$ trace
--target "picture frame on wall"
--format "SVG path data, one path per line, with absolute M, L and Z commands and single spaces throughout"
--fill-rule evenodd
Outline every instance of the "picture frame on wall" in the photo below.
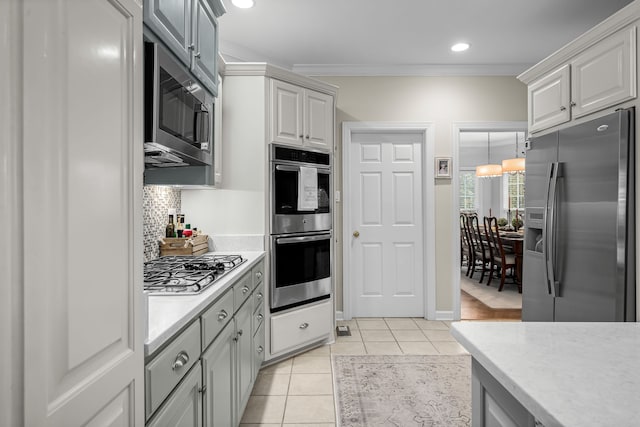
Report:
M 435 157 L 435 178 L 440 179 L 451 179 L 452 177 L 451 167 L 452 167 L 452 157 Z

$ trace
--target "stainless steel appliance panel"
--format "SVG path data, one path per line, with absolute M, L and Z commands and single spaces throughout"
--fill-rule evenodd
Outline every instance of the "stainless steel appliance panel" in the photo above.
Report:
M 531 149 L 527 154 L 526 192 L 527 196 L 527 218 L 535 216 L 536 220 L 526 223 L 525 246 L 523 274 L 523 320 L 562 321 L 614 321 L 635 320 L 635 200 L 633 186 L 635 175 L 633 143 L 634 129 L 633 123 L 634 109 L 618 112 L 532 140 Z M 557 140 L 557 156 L 553 147 L 553 140 Z
M 328 297 L 331 293 L 331 272 L 332 268 L 331 241 L 332 234 L 329 232 L 300 235 L 271 236 L 271 307 L 272 311 L 300 304 L 324 297 Z
M 556 299 L 555 321 L 579 321 L 587 318 L 592 321 L 625 321 L 624 305 L 625 295 L 626 233 L 618 237 L 618 226 L 626 227 L 627 195 L 627 152 L 629 144 L 627 132 L 630 112 L 626 110 L 580 125 L 559 132 L 559 161 L 562 167 L 557 194 L 557 223 L 556 234 L 558 253 L 556 261 L 559 284 L 559 294 Z M 619 237 L 623 238 L 622 251 L 618 251 Z M 624 213 L 618 216 L 619 209 Z

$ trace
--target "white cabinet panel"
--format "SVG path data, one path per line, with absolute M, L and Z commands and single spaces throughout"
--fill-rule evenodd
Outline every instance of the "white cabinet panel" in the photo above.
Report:
M 253 306 L 250 302 L 246 302 L 236 314 L 237 363 L 237 386 L 238 418 L 240 418 L 248 401 L 254 381 L 253 370 L 253 358 L 252 345 L 253 341 L 252 326 L 252 310 Z
M 569 121 L 571 117 L 570 102 L 570 67 L 566 65 L 532 83 L 528 88 L 528 97 L 529 131 L 533 132 L 551 127 Z
M 636 27 L 631 27 L 607 38 L 579 55 L 571 62 L 572 74 L 572 98 L 574 105 L 572 111 L 573 117 L 577 118 L 636 97 Z
M 294 85 L 276 80 L 271 80 L 271 97 L 272 101 L 271 112 L 271 142 L 282 143 L 292 145 L 302 145 L 303 141 L 303 119 L 302 115 L 303 89 Z
M 304 126 L 305 144 L 311 147 L 327 150 L 331 150 L 333 145 L 333 96 L 310 90 L 306 90 L 304 99 L 305 109 Z
M 218 23 L 216 18 L 209 6 L 208 0 L 196 0 L 194 3 L 193 20 L 194 21 L 192 42 L 194 46 L 192 66 L 193 73 L 217 96 L 218 91 L 217 84 L 218 36 Z
M 282 314 L 271 316 L 271 353 L 274 354 L 282 352 L 316 341 L 326 335 L 330 334 L 332 329 L 332 305 L 330 300 L 319 304 Z
M 24 0 L 24 9 L 24 69 L 24 109 L 30 113 L 24 116 L 24 159 L 28 161 L 29 173 L 24 175 L 24 223 L 29 225 L 24 232 L 25 309 L 25 425 L 108 425 L 115 418 L 104 415 L 127 393 L 127 425 L 143 425 L 143 405 L 142 230 L 142 116 L 142 9 L 134 0 L 109 1 L 99 0 L 47 2 Z M 89 231 L 93 242 L 101 242 L 95 246 L 86 239 Z

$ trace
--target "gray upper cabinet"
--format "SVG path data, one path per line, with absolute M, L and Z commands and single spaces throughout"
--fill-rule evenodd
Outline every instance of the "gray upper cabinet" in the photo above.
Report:
M 217 96 L 217 74 L 218 38 L 217 39 L 218 24 L 215 16 L 209 7 L 207 0 L 196 0 L 194 4 L 193 20 L 196 24 L 192 29 L 193 36 L 192 38 L 194 47 L 193 60 L 191 66 L 193 72 L 202 82 L 207 87 Z
M 144 23 L 183 62 L 213 95 L 217 96 L 218 23 L 216 18 L 225 13 L 224 5 L 218 0 L 144 0 Z

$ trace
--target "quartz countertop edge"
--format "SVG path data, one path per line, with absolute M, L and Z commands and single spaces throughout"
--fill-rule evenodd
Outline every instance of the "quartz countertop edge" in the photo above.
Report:
M 145 358 L 156 352 L 165 342 L 193 320 L 204 310 L 230 288 L 232 284 L 260 261 L 265 255 L 264 251 L 219 251 L 207 253 L 214 255 L 240 255 L 247 260 L 223 277 L 201 293 L 197 295 L 148 295 L 148 331 L 144 346 L 144 352 Z
M 453 322 L 451 333 L 485 369 L 539 421 L 546 427 L 572 427 L 591 425 L 635 426 L 640 415 L 640 324 L 634 323 L 468 322 Z

